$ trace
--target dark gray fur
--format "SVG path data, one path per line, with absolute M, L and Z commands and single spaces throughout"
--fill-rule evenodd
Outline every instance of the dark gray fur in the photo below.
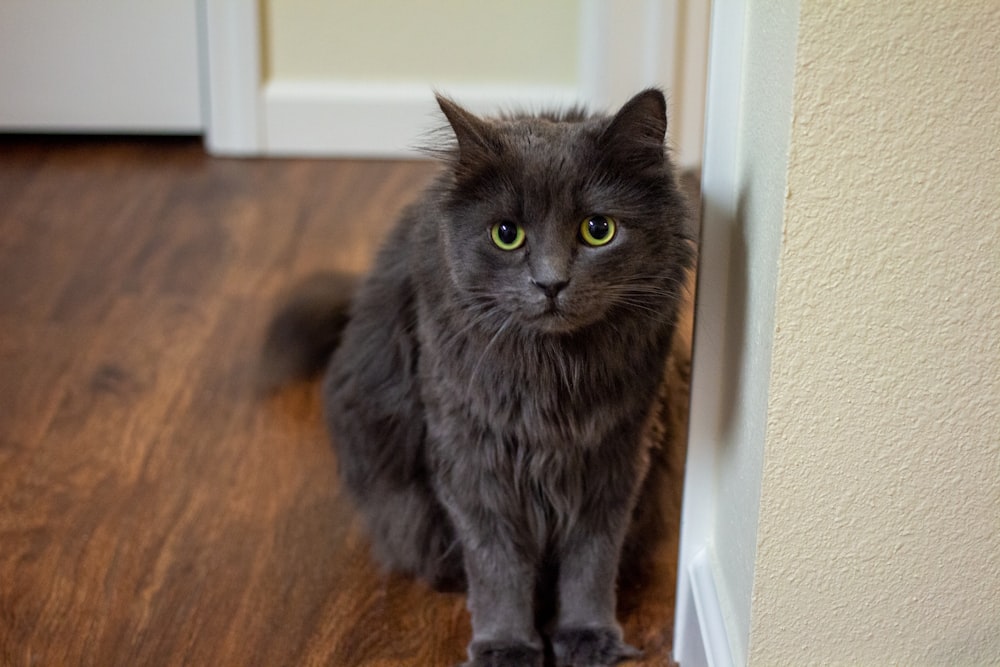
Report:
M 669 349 L 685 270 L 691 262 L 686 206 L 664 148 L 665 104 L 661 91 L 647 90 L 634 97 L 616 115 L 589 117 L 580 112 L 482 119 L 439 97 L 457 141 L 444 154 L 446 168 L 418 202 L 405 211 L 355 297 L 323 385 L 326 413 L 342 475 L 366 523 L 377 558 L 386 566 L 414 574 L 438 586 L 467 588 L 473 628 L 468 665 L 543 665 L 547 650 L 559 665 L 610 665 L 636 655 L 624 642 L 615 617 L 616 580 L 623 544 L 650 461 L 642 436 Z M 580 242 L 579 225 L 590 214 L 613 216 L 620 226 L 613 242 L 597 249 Z M 490 241 L 490 225 L 506 219 L 524 226 L 528 240 L 520 250 L 502 251 Z

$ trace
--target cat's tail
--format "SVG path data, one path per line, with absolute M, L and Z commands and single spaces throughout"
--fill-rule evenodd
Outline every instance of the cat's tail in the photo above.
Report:
M 280 299 L 266 331 L 257 372 L 257 389 L 262 393 L 270 393 L 293 381 L 309 379 L 320 373 L 338 344 L 343 330 L 348 321 L 350 301 L 359 280 L 357 276 L 337 273 L 320 273 L 310 276 L 292 288 Z

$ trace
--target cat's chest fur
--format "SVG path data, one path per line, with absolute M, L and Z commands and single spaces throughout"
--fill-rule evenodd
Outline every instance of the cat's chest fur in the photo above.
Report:
M 457 316 L 453 322 L 418 300 L 421 389 L 432 431 L 477 446 L 527 447 L 534 451 L 592 450 L 619 434 L 624 437 L 643 419 L 655 389 L 657 361 L 669 337 L 666 331 L 631 332 L 624 341 L 615 329 L 601 322 L 576 336 L 537 336 L 510 328 L 491 333 L 469 325 L 467 318 Z
M 579 337 L 544 337 L 503 330 L 498 334 L 463 328 L 461 319 L 441 318 L 441 311 L 418 298 L 419 371 L 428 437 L 428 452 L 437 481 L 443 481 L 442 500 L 450 504 L 455 489 L 476 490 L 464 499 L 507 516 L 516 516 L 536 544 L 544 544 L 570 526 L 587 503 L 595 473 L 605 483 L 633 488 L 644 475 L 647 457 L 641 446 L 641 433 L 657 383 L 659 347 L 669 338 L 667 332 L 637 331 L 632 340 L 609 341 L 615 330 L 601 325 Z

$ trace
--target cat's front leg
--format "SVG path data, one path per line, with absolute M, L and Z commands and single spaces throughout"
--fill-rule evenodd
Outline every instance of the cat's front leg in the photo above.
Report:
M 561 667 L 606 667 L 639 656 L 639 651 L 624 643 L 621 629 L 616 619 L 616 580 L 621 548 L 630 508 L 628 504 L 620 503 L 616 505 L 608 504 L 593 516 L 583 516 L 570 531 L 560 550 L 560 567 L 558 585 L 559 603 L 556 630 L 551 639 L 557 665 Z
M 544 659 L 543 644 L 534 624 L 535 560 L 516 545 L 514 540 L 494 522 L 484 522 L 479 516 L 479 530 L 466 531 L 464 543 L 466 572 L 468 581 L 468 605 L 471 615 L 473 635 L 469 648 L 469 660 L 465 667 L 542 667 Z M 493 529 L 481 530 L 492 523 Z

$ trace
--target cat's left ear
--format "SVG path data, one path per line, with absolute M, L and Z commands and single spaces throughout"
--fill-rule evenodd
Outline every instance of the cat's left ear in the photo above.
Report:
M 664 154 L 664 142 L 667 125 L 665 97 L 660 89 L 650 88 L 639 93 L 630 99 L 613 118 L 601 135 L 601 143 L 608 149 L 627 155 L 633 159 L 662 161 Z

